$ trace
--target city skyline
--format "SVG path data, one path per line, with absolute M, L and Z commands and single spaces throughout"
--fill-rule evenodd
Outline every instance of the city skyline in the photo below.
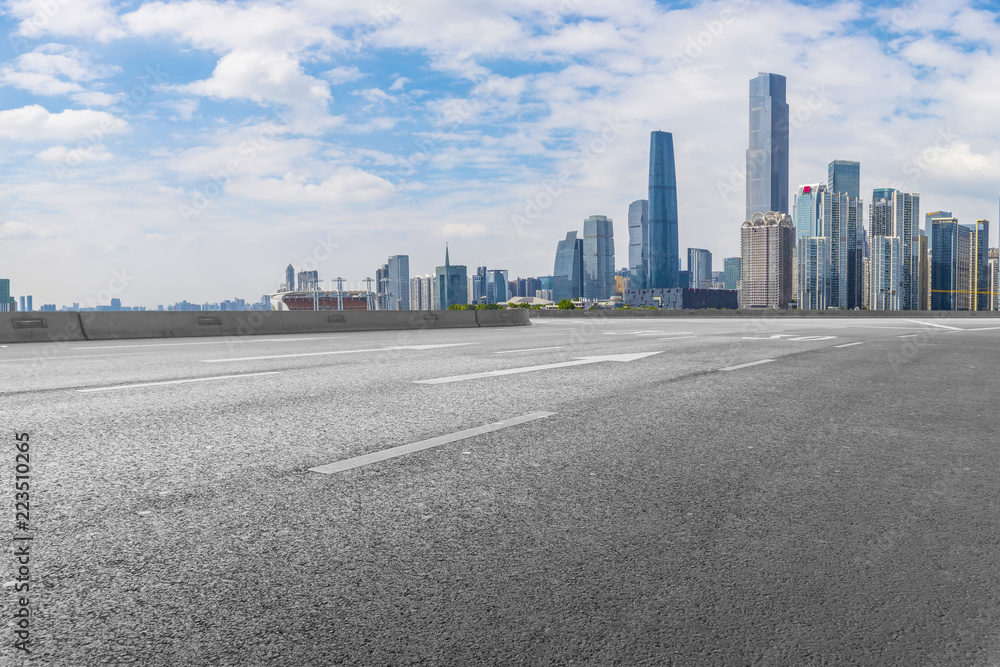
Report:
M 11 278 L 15 294 L 33 293 L 36 304 L 83 302 L 104 290 L 116 271 L 134 276 L 121 296 L 125 301 L 150 306 L 183 297 L 198 301 L 273 291 L 280 281 L 267 266 L 316 258 L 320 274 L 359 283 L 392 253 L 407 253 L 416 272 L 434 269 L 446 240 L 472 265 L 499 265 L 520 276 L 545 274 L 553 243 L 583 218 L 600 213 L 614 219 L 618 239 L 627 238 L 627 205 L 645 195 L 647 132 L 659 128 L 673 133 L 678 165 L 680 249 L 702 246 L 720 257 L 739 255 L 738 236 L 727 231 L 745 215 L 746 83 L 760 71 L 786 76 L 790 116 L 789 185 L 821 181 L 831 159 L 863 162 L 861 194 L 883 186 L 921 194 L 927 206 L 952 210 L 961 222 L 996 217 L 1000 147 L 980 98 L 989 89 L 986 53 L 996 46 L 996 13 L 957 3 L 907 13 L 907 5 L 863 7 L 842 3 L 817 8 L 787 2 L 765 6 L 705 4 L 677 9 L 667 4 L 612 7 L 573 6 L 552 16 L 489 5 L 465 9 L 459 21 L 481 21 L 488 38 L 471 42 L 437 31 L 433 7 L 405 8 L 381 21 L 365 10 L 317 15 L 298 5 L 274 10 L 294 26 L 315 25 L 303 44 L 282 24 L 262 27 L 265 53 L 252 55 L 236 28 L 253 10 L 235 7 L 192 28 L 183 6 L 140 6 L 119 13 L 100 2 L 86 23 L 55 16 L 33 30 L 24 5 L 2 17 L 14 50 L 2 65 L 6 126 L 0 225 L 0 275 Z M 265 55 L 276 82 L 252 75 Z M 129 58 L 129 49 L 148 41 L 155 46 L 142 58 Z M 97 127 L 100 141 L 79 148 L 84 132 Z M 415 53 L 410 65 L 396 57 L 405 49 Z M 312 54 L 317 44 L 332 44 L 330 53 Z M 762 38 L 773 46 L 764 53 L 757 46 Z

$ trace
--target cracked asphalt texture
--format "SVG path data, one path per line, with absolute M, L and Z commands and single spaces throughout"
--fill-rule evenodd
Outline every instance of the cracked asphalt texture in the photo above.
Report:
M 925 317 L 898 319 L 533 320 L 532 327 L 291 336 L 226 340 L 153 340 L 10 346 L 0 350 L 0 416 L 4 432 L 28 431 L 32 442 L 33 627 L 31 659 L 13 654 L 11 626 L 4 627 L 0 664 L 81 665 L 868 665 L 995 667 L 1000 661 L 1000 505 L 996 409 L 1000 386 L 1000 320 Z M 555 415 L 332 476 L 308 468 L 537 411 Z M 613 361 L 439 385 L 416 384 L 419 380 L 566 361 L 582 357 L 659 351 L 629 363 Z M 212 359 L 456 343 L 457 347 L 209 363 Z M 278 374 L 90 393 L 78 389 L 272 371 Z M 8 436 L 2 479 L 11 491 L 13 440 Z M 15 595 L 4 585 L 4 617 L 10 619 Z M 9 583 L 13 564 L 7 548 L 0 572 Z M 719 369 L 764 359 L 775 362 L 727 372 Z M 502 354 L 496 352 L 553 346 L 563 349 Z

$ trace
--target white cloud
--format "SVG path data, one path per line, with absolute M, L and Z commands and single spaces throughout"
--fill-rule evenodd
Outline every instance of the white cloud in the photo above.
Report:
M 379 177 L 354 167 L 341 167 L 336 170 L 334 174 L 320 182 L 314 182 L 304 176 L 288 172 L 280 179 L 241 180 L 232 182 L 227 191 L 247 198 L 275 202 L 306 204 L 319 203 L 348 203 L 367 202 L 383 200 L 393 193 L 393 185 Z
M 334 85 L 339 85 L 358 80 L 366 76 L 357 66 L 338 66 L 324 73 L 323 76 Z
M 169 118 L 174 121 L 190 121 L 197 110 L 199 106 L 199 100 L 195 99 L 183 99 L 181 100 L 172 100 L 159 103 L 159 106 L 172 110 L 175 113 Z
M 10 41 L 17 46 L 27 39 L 37 39 L 45 35 L 68 36 L 94 38 L 102 42 L 107 42 L 125 35 L 118 17 L 109 0 L 54 0 L 50 2 L 40 2 L 36 0 L 7 0 L 7 12 L 20 22 L 18 29 Z
M 12 240 L 13 239 L 36 239 L 45 238 L 51 236 L 51 231 L 38 229 L 34 226 L 17 221 L 11 221 L 0 225 L 0 239 Z
M 412 80 L 408 78 L 400 76 L 396 78 L 388 90 L 395 91 L 401 91 L 406 87 L 404 86 Z
M 38 152 L 35 156 L 43 161 L 66 164 L 72 167 L 85 162 L 102 162 L 110 160 L 113 156 L 104 145 L 98 145 L 71 149 L 61 145 Z
M 15 141 L 71 140 L 84 139 L 87 134 L 98 136 L 123 132 L 129 127 L 126 122 L 108 113 L 90 110 L 67 110 L 53 114 L 40 105 L 31 105 L 20 108 L 0 111 L 0 139 Z
M 489 230 L 485 225 L 478 223 L 469 224 L 455 223 L 449 223 L 441 226 L 441 236 L 448 238 L 454 237 L 463 238 L 474 238 L 486 236 L 490 234 Z
M 37 47 L 34 51 L 20 55 L 9 65 L 0 70 L 0 83 L 22 89 L 36 95 L 49 96 L 69 95 L 79 103 L 90 106 L 110 106 L 121 96 L 87 89 L 81 84 L 113 76 L 122 70 L 118 67 L 92 63 L 89 55 L 74 48 L 58 44 L 47 44 Z

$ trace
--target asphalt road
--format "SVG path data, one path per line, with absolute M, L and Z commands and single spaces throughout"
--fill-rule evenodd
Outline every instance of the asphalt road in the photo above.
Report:
M 898 319 L 534 320 L 532 327 L 219 339 L 158 340 L 9 346 L 0 350 L 3 495 L 13 497 L 15 431 L 31 437 L 31 659 L 13 650 L 13 624 L 4 628 L 0 664 L 83 665 L 870 665 L 995 667 L 1000 664 L 1000 505 L 996 405 L 1000 389 L 1000 320 Z M 463 438 L 329 475 L 314 468 L 469 430 Z M 8 548 L 1 563 L 5 620 L 15 610 L 14 560 Z M 523 424 L 491 426 L 524 415 Z

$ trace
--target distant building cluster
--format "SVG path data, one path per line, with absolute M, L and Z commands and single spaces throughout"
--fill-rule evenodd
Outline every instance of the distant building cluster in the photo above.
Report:
M 630 203 L 627 215 L 628 241 L 627 266 L 616 270 L 613 220 L 604 214 L 585 217 L 581 230 L 572 230 L 557 242 L 552 275 L 510 279 L 507 270 L 478 265 L 472 274 L 464 264 L 453 264 L 446 245 L 443 265 L 424 275 L 411 275 L 408 255 L 393 255 L 364 281 L 364 289 L 344 289 L 343 277 L 324 283 L 314 268 L 296 271 L 290 263 L 276 292 L 262 296 L 259 302 L 232 301 L 198 304 L 183 301 L 157 310 L 434 310 L 467 305 L 482 307 L 523 301 L 548 307 L 569 300 L 577 307 L 723 308 L 921 310 L 1000 310 L 1000 250 L 990 247 L 990 222 L 984 218 L 962 225 L 949 211 L 926 212 L 921 230 L 920 194 L 887 187 L 874 189 L 867 208 L 861 194 L 861 164 L 839 159 L 829 162 L 826 180 L 800 185 L 789 202 L 789 150 L 791 122 L 784 75 L 761 72 L 749 82 L 749 130 L 745 178 L 746 216 L 740 227 L 740 257 L 723 258 L 722 270 L 715 270 L 710 249 L 688 248 L 684 270 L 679 244 L 678 192 L 673 134 L 662 131 L 651 132 L 646 197 Z M 0 311 L 33 311 L 32 295 L 12 297 L 9 279 L 0 279 Z M 123 306 L 117 297 L 108 305 L 73 306 L 62 310 L 130 311 L 145 308 Z M 55 311 L 57 306 L 45 303 L 38 310 Z

